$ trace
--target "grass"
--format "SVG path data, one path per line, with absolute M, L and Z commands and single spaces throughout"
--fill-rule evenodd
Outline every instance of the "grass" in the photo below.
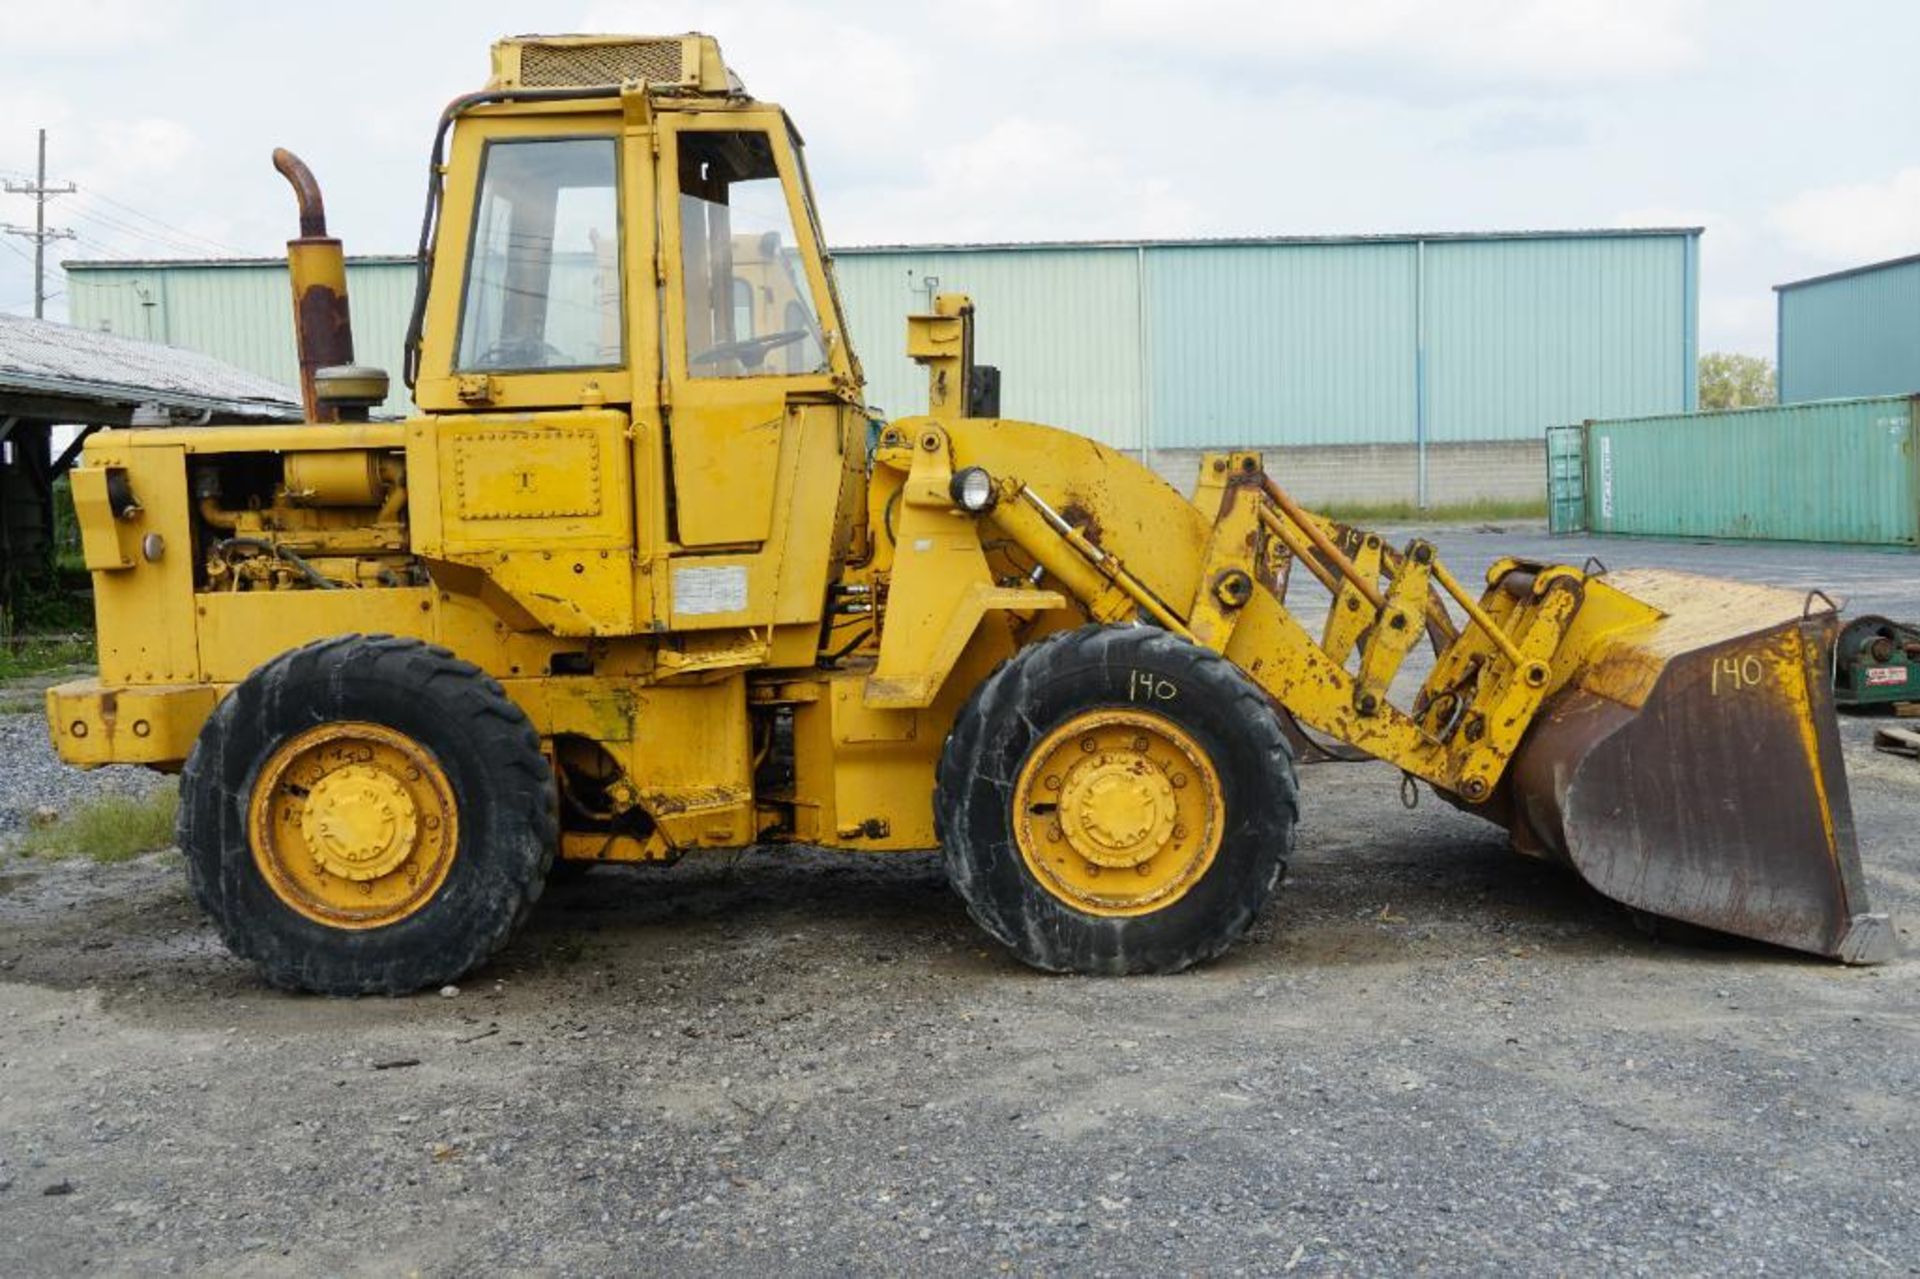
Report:
M 0 682 L 81 666 L 91 666 L 95 660 L 95 647 L 91 637 L 83 635 L 26 636 L 0 637 Z
M 52 860 L 84 855 L 100 863 L 117 863 L 172 846 L 179 794 L 173 789 L 161 789 L 143 798 L 107 795 L 84 804 L 51 825 L 30 831 L 19 843 L 16 850 L 23 857 Z
M 1341 523 L 1389 522 L 1426 524 L 1479 522 L 1499 520 L 1544 519 L 1548 513 L 1545 498 L 1533 499 L 1482 499 L 1420 508 L 1411 501 L 1353 502 L 1335 502 L 1311 506 L 1315 512 Z

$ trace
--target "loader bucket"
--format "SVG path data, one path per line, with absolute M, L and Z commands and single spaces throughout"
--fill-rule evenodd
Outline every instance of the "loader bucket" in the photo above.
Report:
M 1618 590 L 1664 615 L 1601 639 L 1582 670 L 1545 704 L 1517 750 L 1506 778 L 1508 821 L 1517 849 L 1565 861 L 1601 893 L 1639 911 L 1854 963 L 1876 963 L 1892 955 L 1892 923 L 1868 908 L 1831 694 L 1831 657 L 1839 623 L 1830 606 L 1811 611 L 1798 593 L 1667 572 L 1631 571 L 1591 581 L 1588 589 Z

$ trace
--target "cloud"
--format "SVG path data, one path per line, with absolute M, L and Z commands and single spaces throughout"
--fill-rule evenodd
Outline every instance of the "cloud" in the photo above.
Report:
M 94 172 L 120 179 L 172 172 L 197 149 L 197 140 L 192 130 L 179 121 L 155 116 L 127 121 L 102 121 L 91 129 L 94 153 L 90 167 Z
M 831 224 L 838 243 L 858 243 L 879 240 L 1010 240 L 1040 238 L 1096 238 L 1113 235 L 1177 234 L 1193 224 L 1199 212 L 1170 181 L 1133 169 L 1080 130 L 1065 124 L 1013 115 L 996 122 L 979 134 L 926 152 L 913 183 L 868 188 L 858 200 L 844 201 Z
M 1795 247 L 1813 257 L 1836 264 L 1854 264 L 1920 253 L 1920 166 L 1903 169 L 1881 181 L 1837 185 L 1805 191 L 1774 209 L 1769 220 Z
M 1736 295 L 1703 292 L 1700 303 L 1701 351 L 1724 350 L 1765 357 L 1770 360 L 1774 358 L 1775 305 L 1772 296 L 1749 292 Z
M 55 130 L 66 124 L 72 115 L 71 104 L 63 95 L 30 87 L 0 87 L 0 121 L 7 122 L 7 127 L 0 131 L 0 169 L 16 176 L 33 172 L 36 161 L 36 128 Z
M 1468 125 L 1459 142 L 1463 148 L 1477 152 L 1499 153 L 1534 149 L 1578 147 L 1587 141 L 1589 132 L 1585 121 L 1578 115 L 1551 109 L 1521 106 L 1498 108 L 1478 113 Z
M 701 3 L 640 3 L 606 0 L 588 6 L 579 29 L 586 31 L 660 33 L 697 30 L 717 36 L 727 62 L 751 92 L 788 108 L 809 140 L 825 129 L 857 133 L 868 148 L 903 140 L 919 127 L 928 89 L 936 80 L 929 60 L 910 37 L 914 24 L 895 11 L 879 10 L 871 23 L 777 0 L 705 0 Z
M 56 0 L 50 3 L 39 1 L 11 6 L 0 26 L 0 35 L 13 62 L 30 55 L 97 54 L 104 50 L 140 45 L 177 27 L 177 5 L 166 0 Z
M 1703 0 L 1454 0 L 1444 5 L 1425 0 L 1307 0 L 1186 0 L 1174 6 L 1162 0 L 1061 0 L 1042 6 L 1027 0 L 985 0 L 979 11 L 986 24 L 1005 38 L 1081 47 L 1106 43 L 1171 59 L 1231 62 L 1250 57 L 1300 65 L 1371 62 L 1429 71 L 1451 79 L 1492 78 L 1561 83 L 1568 79 L 1611 80 L 1661 74 L 1691 65 L 1700 58 Z

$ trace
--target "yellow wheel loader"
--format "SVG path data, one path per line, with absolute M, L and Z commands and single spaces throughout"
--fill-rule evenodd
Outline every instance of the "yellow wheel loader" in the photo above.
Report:
M 181 770 L 180 838 L 194 892 L 229 946 L 280 986 L 336 993 L 404 991 L 457 978 L 503 945 L 562 862 L 665 862 L 693 850 L 788 842 L 871 854 L 941 847 L 954 888 L 986 932 L 1039 969 L 1111 974 L 1173 971 L 1220 954 L 1247 930 L 1286 869 L 1298 813 L 1295 760 L 1377 758 L 1508 831 L 1520 852 L 1559 860 L 1627 907 L 1856 963 L 1886 956 L 1892 929 L 1866 903 L 1828 687 L 1836 617 L 1797 594 L 1699 578 L 1502 560 L 1470 591 L 1422 540 L 1400 547 L 1300 508 L 1251 453 L 1208 457 L 1189 498 L 1116 451 L 1062 430 L 998 418 L 965 297 L 941 296 L 907 323 L 908 351 L 929 374 L 925 416 L 871 421 L 794 128 L 780 108 L 750 98 L 709 37 L 526 37 L 496 44 L 490 84 L 448 106 L 434 140 L 405 373 L 419 413 L 403 422 L 369 420 L 388 379 L 354 363 L 341 252 L 305 166 L 276 154 L 300 201 L 301 236 L 289 245 L 307 424 L 109 431 L 90 438 L 72 483 L 98 611 L 100 676 L 49 691 L 50 730 L 66 761 Z M 1327 620 L 1310 632 L 1289 597 L 1324 591 Z

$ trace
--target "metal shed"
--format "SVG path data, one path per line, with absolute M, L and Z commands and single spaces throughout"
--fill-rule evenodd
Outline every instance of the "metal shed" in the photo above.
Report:
M 980 359 L 1002 368 L 1005 414 L 1063 425 L 1145 456 L 1178 485 L 1190 484 L 1200 450 L 1263 447 L 1299 494 L 1315 501 L 1540 496 L 1542 432 L 1564 420 L 1686 411 L 1695 405 L 1699 228 L 1654 229 L 847 247 L 834 252 L 852 340 L 868 374 L 870 402 L 897 416 L 922 409 L 925 381 L 905 355 L 904 318 L 940 290 L 972 293 L 980 308 Z M 196 348 L 289 383 L 295 371 L 285 263 L 278 259 L 66 263 L 74 323 Z M 360 359 L 396 370 L 415 280 L 411 257 L 351 258 L 347 276 Z M 408 411 L 398 378 L 387 411 Z
M 1920 258 L 1918 254 L 1776 286 L 1778 395 L 1784 404 L 1836 398 L 1904 394 L 1920 390 Z
M 44 567 L 53 536 L 53 482 L 71 463 L 88 428 L 142 422 L 257 422 L 299 420 L 299 397 L 285 387 L 198 353 L 45 321 L 0 315 L 0 603 L 10 599 L 16 578 Z M 79 427 L 56 453 L 54 433 L 58 427 Z

